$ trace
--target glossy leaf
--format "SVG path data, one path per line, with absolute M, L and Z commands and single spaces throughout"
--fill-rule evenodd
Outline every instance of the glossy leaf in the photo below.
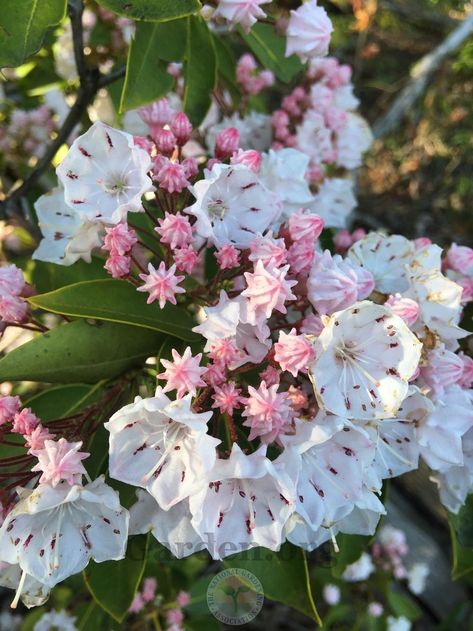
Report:
M 24 405 L 31 408 L 34 413 L 40 417 L 42 421 L 47 421 L 69 415 L 86 407 L 96 401 L 100 395 L 101 385 L 92 386 L 84 384 L 72 384 L 70 385 L 60 385 L 41 391 L 25 401 Z
M 98 0 L 99 4 L 119 15 L 125 16 L 136 20 L 155 21 L 166 21 L 194 14 L 200 10 L 202 4 L 197 0 Z
M 99 319 L 126 324 L 162 332 L 187 341 L 195 341 L 199 337 L 190 330 L 195 324 L 190 315 L 182 308 L 168 304 L 162 309 L 155 303 L 148 306 L 145 294 L 136 291 L 135 287 L 126 281 L 108 279 L 102 280 L 80 282 L 49 293 L 31 297 L 29 301 L 33 306 L 53 312 L 75 317 Z
M 183 109 L 188 115 L 194 126 L 199 125 L 205 117 L 210 107 L 212 92 L 215 86 L 217 77 L 217 67 L 216 56 L 213 39 L 206 23 L 202 18 L 190 17 L 188 21 L 185 80 L 185 88 L 183 102 Z
M 393 613 L 397 617 L 404 617 L 411 621 L 414 621 L 418 619 L 422 616 L 422 612 L 413 600 L 407 596 L 398 592 L 397 592 L 388 589 L 387 596 L 388 603 Z
M 470 578 L 473 571 L 473 547 L 465 547 L 460 544 L 456 530 L 456 516 L 451 514 L 449 516 L 449 522 L 452 550 L 452 578 L 455 580 L 469 576 Z
M 66 0 L 7 0 L 1 3 L 0 20 L 0 67 L 21 66 L 25 59 L 40 49 L 47 31 L 52 27 L 58 24 L 65 16 L 67 4 Z
M 130 537 L 125 558 L 119 561 L 108 561 L 101 563 L 90 562 L 88 566 L 84 571 L 84 579 L 89 590 L 98 605 L 118 622 L 123 620 L 131 604 L 141 582 L 146 564 L 149 534 Z
M 278 553 L 262 548 L 258 548 L 228 557 L 224 561 L 224 566 L 245 569 L 253 573 L 262 583 L 265 597 L 285 604 L 301 612 L 321 624 L 320 616 L 317 611 L 312 593 L 306 556 L 304 550 L 285 542 Z
M 451 519 L 454 525 L 459 544 L 464 547 L 468 547 L 473 548 L 473 495 L 469 495 L 466 500 L 465 504 L 461 508 L 457 515 L 451 515 Z
M 141 363 L 149 356 L 156 352 L 162 342 L 162 335 L 154 331 L 110 322 L 99 322 L 89 323 L 82 319 L 55 328 L 14 349 L 0 360 L 0 381 L 34 381 L 56 383 L 95 383 L 103 379 L 110 379 Z
M 56 264 L 30 260 L 25 270 L 26 275 L 39 293 L 43 293 L 55 290 L 67 285 L 86 280 L 109 279 L 110 277 L 108 273 L 104 268 L 104 260 L 93 256 L 91 263 L 87 263 L 81 260 L 70 266 L 55 265 Z
M 273 26 L 268 24 L 256 23 L 248 34 L 240 30 L 241 35 L 249 47 L 265 68 L 273 71 L 277 78 L 284 82 L 289 82 L 303 69 L 303 65 L 294 54 L 287 58 L 285 56 L 286 39 L 277 34 Z

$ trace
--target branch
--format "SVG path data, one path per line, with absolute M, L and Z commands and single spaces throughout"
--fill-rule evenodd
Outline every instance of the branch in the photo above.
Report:
M 85 60 L 82 21 L 83 6 L 81 0 L 69 0 L 68 11 L 71 24 L 75 61 L 80 83 L 75 103 L 71 108 L 56 137 L 48 147 L 44 154 L 20 186 L 11 192 L 0 205 L 0 220 L 15 216 L 23 219 L 23 213 L 14 210 L 16 206 L 22 207 L 22 201 L 41 176 L 48 168 L 59 148 L 66 142 L 74 128 L 81 120 L 89 105 L 93 100 L 99 89 L 107 86 L 124 76 L 126 68 L 120 68 L 102 76 L 97 67 L 89 67 Z
M 395 100 L 388 112 L 376 121 L 373 126 L 373 133 L 376 138 L 380 138 L 395 129 L 425 91 L 433 75 L 447 56 L 453 52 L 464 42 L 473 31 L 473 12 L 452 31 L 440 45 L 414 65 L 410 73 L 411 78 Z

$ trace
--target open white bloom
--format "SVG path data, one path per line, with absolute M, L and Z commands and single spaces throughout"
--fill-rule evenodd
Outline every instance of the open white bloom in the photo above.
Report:
M 283 202 L 283 211 L 282 218 L 287 219 L 291 214 L 312 201 L 313 197 L 305 176 L 309 166 L 309 157 L 300 151 L 290 148 L 285 148 L 278 151 L 271 150 L 263 155 L 259 175 L 260 180 L 270 190 L 276 193 Z
M 90 221 L 81 217 L 78 212 L 65 204 L 63 186 L 58 186 L 40 197 L 34 204 L 43 238 L 33 254 L 33 259 L 69 266 L 80 259 L 90 262 L 93 248 L 100 247 L 104 230 L 103 224 L 99 221 Z
M 253 171 L 242 164 L 231 165 L 216 164 L 203 180 L 198 181 L 191 189 L 197 201 L 184 211 L 197 217 L 196 231 L 199 236 L 206 239 L 219 248 L 228 244 L 241 248 L 247 248 L 258 233 L 263 233 L 271 227 L 281 214 L 282 204 L 277 195 L 266 188 Z
M 166 511 L 161 508 L 153 497 L 146 491 L 139 489 L 137 493 L 138 501 L 130 508 L 130 535 L 150 533 L 177 558 L 183 558 L 205 548 L 200 537 L 196 532 L 191 524 L 191 514 L 189 508 L 189 503 L 187 499 L 176 504 Z
M 375 280 L 375 288 L 382 293 L 393 294 L 406 291 L 410 285 L 407 276 L 407 267 L 410 263 L 414 254 L 414 247 L 411 241 L 400 235 L 387 236 L 381 233 L 371 232 L 353 244 L 348 252 L 348 257 L 371 272 Z
M 91 558 L 98 562 L 109 560 L 118 560 L 124 557 L 128 533 L 129 512 L 120 506 L 118 493 L 105 483 L 102 476 L 87 485 L 61 483 L 54 487 L 47 484 L 40 484 L 33 490 L 24 489 L 20 491 L 20 501 L 7 516 L 0 530 L 0 559 L 13 565 L 18 564 L 23 572 L 17 591 L 17 599 L 23 591 L 23 583 L 29 575 L 49 588 L 84 569 Z
M 448 510 L 454 513 L 458 512 L 465 502 L 467 495 L 473 491 L 473 429 L 469 429 L 462 437 L 463 464 L 460 466 L 451 466 L 447 468 L 441 473 L 437 472 L 431 479 L 437 483 L 441 501 Z
M 213 412 L 198 414 L 191 410 L 192 398 L 191 394 L 172 402 L 158 386 L 154 397 L 146 398 L 136 397 L 134 403 L 125 406 L 116 412 L 105 425 L 110 434 L 110 454 L 109 467 L 111 477 L 131 485 L 146 488 L 165 511 L 185 498 L 199 490 L 204 482 L 205 475 L 213 466 L 216 456 L 216 446 L 221 442 L 207 434 L 207 424 Z
M 261 152 L 266 151 L 270 148 L 272 139 L 272 126 L 271 117 L 259 112 L 252 111 L 242 118 L 236 113 L 229 117 L 224 117 L 221 121 L 210 126 L 207 131 L 205 139 L 207 146 L 212 153 L 214 152 L 217 135 L 224 129 L 231 128 L 236 128 L 239 134 L 239 147 L 245 150 L 256 150 Z
M 367 122 L 364 118 L 357 114 L 352 112 L 347 113 L 348 118 L 347 122 L 343 129 L 338 133 L 336 141 L 337 165 L 349 169 L 356 169 L 362 165 L 362 155 L 370 148 L 373 141 L 373 135 Z
M 333 315 L 327 319 L 325 327 L 315 342 L 316 358 L 310 370 L 316 396 L 321 406 L 326 410 L 344 417 L 360 419 L 391 418 L 395 416 L 408 391 L 408 381 L 417 369 L 421 352 L 421 344 L 400 317 L 394 315 L 384 307 L 367 301 L 363 301 Z
M 82 217 L 113 224 L 125 219 L 128 212 L 136 212 L 142 209 L 141 199 L 143 194 L 153 189 L 151 180 L 148 174 L 152 163 L 147 152 L 135 145 L 132 136 L 96 121 L 87 131 L 73 142 L 68 153 L 56 170 L 58 177 L 64 188 L 66 204 L 78 212 Z
M 226 19 L 233 25 L 240 24 L 245 31 L 249 32 L 252 26 L 256 23 L 258 19 L 265 18 L 266 14 L 260 7 L 260 5 L 266 4 L 272 0 L 219 0 L 218 6 L 212 17 L 222 17 Z
M 468 332 L 457 326 L 461 316 L 462 307 L 461 303 L 462 287 L 443 275 L 441 271 L 441 248 L 436 245 L 430 245 L 418 250 L 411 262 L 408 273 L 410 286 L 406 296 L 416 300 L 420 308 L 420 323 L 423 324 L 445 341 L 451 341 L 467 336 Z
M 24 580 L 22 577 L 22 570 L 18 564 L 11 564 L 0 561 L 0 586 L 18 591 L 21 580 L 22 584 L 21 590 L 19 590 L 18 595 L 25 606 L 29 608 L 40 606 L 44 604 L 49 599 L 50 589 L 45 585 L 29 575 L 25 575 Z
M 286 34 L 287 34 L 286 56 L 296 53 L 304 63 L 309 58 L 325 56 L 328 52 L 331 35 L 333 28 L 332 23 L 325 10 L 321 7 L 317 6 L 317 0 L 310 0 L 303 4 L 296 10 L 292 10 Z
M 357 201 L 353 192 L 353 181 L 345 178 L 325 178 L 318 190 L 311 203 L 307 206 L 311 211 L 316 213 L 321 216 L 326 227 L 341 228 L 345 228 L 347 224 L 347 219 L 350 214 L 357 205 Z
M 35 624 L 32 631 L 52 631 L 56 630 L 63 631 L 77 631 L 77 628 L 75 624 L 76 618 L 71 616 L 66 611 L 50 611 L 45 613 Z
M 306 114 L 303 121 L 296 129 L 296 145 L 299 150 L 309 156 L 312 162 L 319 165 L 325 162 L 329 162 L 333 161 L 334 155 L 334 149 L 331 130 L 327 127 L 324 117 L 315 110 L 309 110 Z
M 350 582 L 357 582 L 366 580 L 375 570 L 375 567 L 370 556 L 367 552 L 363 552 L 359 559 L 355 562 L 347 566 L 342 576 L 343 580 Z
M 275 467 L 266 456 L 266 446 L 262 445 L 258 450 L 248 455 L 243 453 L 237 443 L 234 443 L 229 459 L 225 460 L 218 459 L 208 478 L 207 486 L 191 497 L 189 502 L 192 515 L 192 524 L 203 540 L 207 537 L 207 547 L 213 559 L 220 559 L 230 554 L 257 546 L 261 546 L 278 551 L 283 540 L 283 528 L 295 505 L 294 489 L 290 478 Z

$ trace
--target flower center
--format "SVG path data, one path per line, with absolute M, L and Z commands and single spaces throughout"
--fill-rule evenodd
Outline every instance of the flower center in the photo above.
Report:
M 209 202 L 207 208 L 209 215 L 213 218 L 217 218 L 223 220 L 228 209 L 222 199 L 217 199 Z
M 126 182 L 121 174 L 117 173 L 113 173 L 108 176 L 106 180 L 102 181 L 102 185 L 105 192 L 111 195 L 119 195 L 123 194 L 128 187 Z

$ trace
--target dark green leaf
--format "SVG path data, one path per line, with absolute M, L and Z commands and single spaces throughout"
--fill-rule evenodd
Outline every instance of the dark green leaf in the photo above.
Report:
M 305 614 L 321 625 L 321 621 L 315 605 L 311 589 L 306 556 L 303 550 L 286 542 L 279 552 L 275 553 L 265 548 L 258 548 L 228 557 L 224 561 L 224 566 L 245 569 L 253 573 L 262 583 L 265 597 L 285 604 Z
M 217 65 L 213 39 L 206 23 L 202 18 L 188 17 L 188 23 L 185 79 L 185 88 L 183 102 L 183 109 L 188 115 L 194 126 L 199 125 L 205 117 L 211 104 L 211 95 L 216 83 L 217 75 Z
M 457 515 L 450 515 L 453 522 L 458 539 L 458 542 L 461 546 L 473 548 L 473 495 L 469 495 L 465 503 L 462 507 Z
M 60 22 L 65 16 L 67 4 L 66 0 L 4 0 L 1 5 L 0 18 L 0 67 L 19 66 L 31 55 L 40 49 L 47 30 Z
M 473 548 L 468 548 L 461 545 L 458 539 L 455 527 L 457 526 L 455 522 L 456 516 L 449 514 L 449 523 L 452 547 L 452 577 L 454 580 L 471 575 L 473 571 Z
M 95 402 L 100 395 L 101 388 L 99 384 L 93 386 L 82 384 L 73 384 L 71 385 L 60 385 L 42 391 L 25 401 L 25 406 L 31 407 L 32 411 L 41 418 L 42 421 L 47 421 L 70 415 L 77 411 L 82 409 Z
M 108 561 L 101 563 L 90 562 L 88 566 L 84 571 L 84 579 L 88 588 L 94 599 L 100 606 L 106 612 L 119 622 L 123 620 L 131 604 L 140 584 L 146 563 L 149 534 L 129 538 L 126 556 L 122 561 Z
M 422 616 L 422 612 L 413 600 L 409 597 L 398 592 L 388 590 L 387 595 L 387 599 L 390 607 L 394 615 L 397 617 L 403 616 L 409 620 L 414 621 L 418 619 Z
M 164 51 L 161 39 L 163 29 L 167 28 L 168 24 L 164 25 L 149 23 L 139 23 L 133 40 L 130 47 L 127 62 L 126 75 L 121 98 L 120 111 L 124 111 L 142 106 L 154 101 L 168 93 L 174 84 L 174 79 L 167 71 L 167 62 L 160 56 Z M 173 32 L 175 28 L 174 22 L 169 22 L 170 27 Z M 182 38 L 180 47 L 184 48 L 184 38 Z
M 99 4 L 116 13 L 136 20 L 155 21 L 161 22 L 191 15 L 199 11 L 201 4 L 198 0 L 98 0 Z
M 30 260 L 25 270 L 27 275 L 36 288 L 38 292 L 43 293 L 51 291 L 67 285 L 86 280 L 109 279 L 110 277 L 104 267 L 104 260 L 93 256 L 91 263 L 87 263 L 83 260 L 77 261 L 73 266 L 65 266 Z
M 162 340 L 162 335 L 154 331 L 110 322 L 102 322 L 90 323 L 84 320 L 78 320 L 55 328 L 14 349 L 0 360 L 0 381 L 35 381 L 55 383 L 95 383 L 103 379 L 110 379 L 141 363 L 147 357 L 157 350 Z
M 187 341 L 194 341 L 200 338 L 190 330 L 195 324 L 184 308 L 180 308 L 169 304 L 162 309 L 156 304 L 147 305 L 144 293 L 138 292 L 132 284 L 126 281 L 107 279 L 108 280 L 86 281 L 67 286 L 49 293 L 33 296 L 29 300 L 32 305 L 49 311 L 75 317 L 88 318 L 111 321 L 159 331 Z
M 268 24 L 256 23 L 247 35 L 242 29 L 240 32 L 244 40 L 265 68 L 270 69 L 282 82 L 289 82 L 303 69 L 303 65 L 294 54 L 287 58 L 285 56 L 286 39 L 276 33 L 274 27 Z

